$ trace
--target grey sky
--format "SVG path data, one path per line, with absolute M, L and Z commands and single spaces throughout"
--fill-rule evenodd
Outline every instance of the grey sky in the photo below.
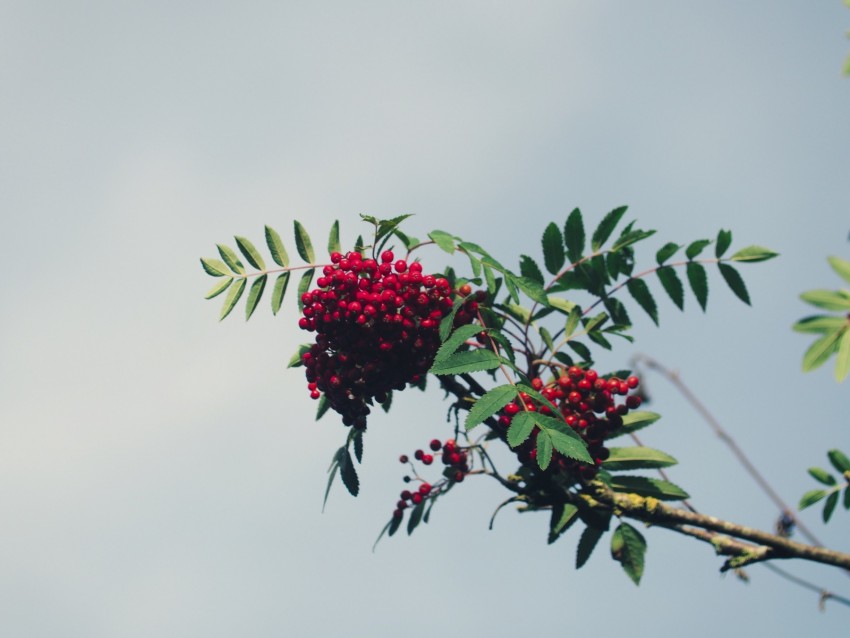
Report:
M 336 217 L 348 243 L 361 231 L 356 215 L 413 213 L 412 234 L 443 228 L 483 244 L 507 263 L 538 249 L 541 231 L 579 205 L 590 222 L 621 203 L 662 241 L 689 241 L 731 227 L 738 247 L 755 242 L 779 250 L 782 259 L 742 269 L 754 303 L 748 309 L 713 277 L 706 316 L 689 297 L 684 315 L 662 300 L 660 330 L 635 309 L 637 347 L 680 370 L 791 503 L 813 485 L 804 468 L 824 462 L 827 448 L 849 449 L 846 385 L 837 386 L 828 368 L 803 377 L 798 366 L 807 342 L 788 327 L 808 310 L 796 297 L 803 289 L 840 285 L 824 261 L 829 253 L 847 256 L 850 225 L 850 82 L 840 77 L 850 13 L 838 3 L 417 2 L 327 3 L 0 2 L 0 223 L 6 275 L 0 320 L 0 631 L 8 636 L 431 636 L 593 631 L 608 636 L 623 621 L 632 635 L 679 635 L 684 623 L 693 638 L 741 627 L 780 637 L 807 630 L 838 636 L 847 623 L 843 607 L 819 614 L 814 596 L 754 567 L 749 586 L 720 576 L 711 550 L 654 529 L 645 532 L 650 544 L 644 584 L 635 589 L 601 548 L 581 572 L 574 569 L 575 537 L 545 545 L 546 517 L 503 511 L 493 532 L 486 530 L 491 511 L 504 496 L 497 486 L 470 480 L 443 502 L 427 528 L 369 551 L 402 486 L 397 456 L 448 432 L 439 395 L 399 394 L 391 416 L 374 419 L 368 434 L 361 497 L 353 500 L 338 487 L 320 514 L 326 466 L 346 431 L 329 417 L 316 425 L 301 373 L 284 367 L 300 339 L 292 303 L 275 319 L 264 304 L 247 325 L 238 314 L 217 324 L 218 304 L 200 298 L 211 284 L 196 261 L 237 233 L 260 241 L 265 222 L 289 236 L 293 217 L 304 221 L 319 246 Z M 683 462 L 672 473 L 705 512 L 768 528 L 777 514 L 702 423 L 660 379 L 649 380 L 662 420 L 645 438 Z M 846 548 L 847 514 L 822 529 L 814 510 L 804 516 L 828 544 Z M 829 570 L 802 565 L 794 571 L 848 596 L 850 580 Z M 600 367 L 621 367 L 633 349 L 600 357 Z M 436 251 L 422 257 L 441 267 L 445 256 Z

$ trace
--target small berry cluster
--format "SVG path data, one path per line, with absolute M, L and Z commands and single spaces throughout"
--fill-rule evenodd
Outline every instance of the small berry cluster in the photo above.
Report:
M 616 404 L 615 397 L 625 395 L 639 386 L 638 377 L 631 376 L 624 380 L 615 377 L 603 378 L 594 370 L 571 366 L 562 376 L 545 384 L 541 378 L 532 379 L 532 387 L 558 408 L 569 426 L 580 435 L 587 445 L 589 453 L 594 460 L 592 465 L 584 464 L 554 452 L 550 471 L 563 472 L 572 478 L 588 480 L 595 476 L 601 463 L 609 457 L 609 450 L 604 444 L 605 440 L 623 425 L 623 418 L 629 410 L 639 408 L 642 399 L 636 395 L 626 396 L 624 403 Z M 533 463 L 536 458 L 536 437 L 539 431 L 536 427 L 527 441 L 517 448 L 518 458 L 524 463 Z M 504 435 L 510 426 L 513 417 L 523 409 L 523 405 L 514 400 L 503 408 L 498 419 L 498 423 Z M 536 401 L 526 393 L 519 393 L 525 410 L 547 415 L 553 415 L 549 407 Z
M 399 500 L 393 513 L 394 518 L 402 518 L 404 509 L 411 505 L 419 505 L 423 500 L 441 493 L 448 484 L 462 482 L 466 474 L 470 472 L 469 453 L 468 448 L 459 447 L 453 438 L 442 442 L 438 439 L 433 439 L 428 446 L 433 455 L 421 449 L 415 451 L 414 458 L 425 466 L 433 464 L 435 455 L 441 456 L 442 462 L 446 467 L 443 472 L 445 479 L 435 486 L 423 481 L 416 492 L 406 489 L 401 492 Z M 407 455 L 401 455 L 399 461 L 404 464 L 411 462 Z M 404 476 L 405 483 L 411 481 L 410 476 Z
M 302 295 L 303 315 L 298 324 L 302 329 L 316 333 L 315 342 L 302 357 L 312 399 L 318 399 L 324 393 L 331 407 L 341 414 L 344 425 L 364 429 L 372 400 L 383 403 L 391 390 L 403 390 L 408 383 L 416 383 L 430 367 L 440 343 L 438 329 L 441 320 L 451 312 L 453 292 L 448 280 L 440 276 L 423 275 L 421 263 L 396 260 L 392 251 L 384 251 L 379 260 L 362 257 L 359 252 L 331 253 L 331 264 L 324 267 L 322 276 L 317 279 L 318 288 Z M 478 304 L 471 298 L 455 315 L 455 326 L 472 322 Z

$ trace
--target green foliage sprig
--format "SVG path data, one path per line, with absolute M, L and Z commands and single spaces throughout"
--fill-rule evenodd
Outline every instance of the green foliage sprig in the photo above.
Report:
M 797 332 L 820 335 L 809 347 L 803 357 L 802 367 L 805 372 L 811 371 L 821 366 L 836 354 L 835 377 L 838 382 L 842 382 L 850 372 L 850 289 L 831 290 L 819 289 L 801 293 L 801 299 L 807 303 L 823 310 L 834 311 L 840 314 L 825 314 L 808 316 L 794 324 L 793 329 Z M 834 272 L 850 285 L 850 262 L 833 256 L 827 259 Z

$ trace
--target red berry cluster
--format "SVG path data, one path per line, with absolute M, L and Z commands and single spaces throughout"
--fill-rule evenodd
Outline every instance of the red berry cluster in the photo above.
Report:
M 467 448 L 459 447 L 453 439 L 448 439 L 444 443 L 437 439 L 433 439 L 428 446 L 433 455 L 421 449 L 415 451 L 414 458 L 425 466 L 433 464 L 435 455 L 440 456 L 445 467 L 443 474 L 446 478 L 435 486 L 423 481 L 416 492 L 406 489 L 401 492 L 399 500 L 393 513 L 393 518 L 402 518 L 404 509 L 411 505 L 418 505 L 425 499 L 440 493 L 443 488 L 451 482 L 456 483 L 462 482 L 466 474 L 470 472 L 469 453 Z M 404 464 L 411 463 L 408 455 L 401 455 L 399 461 Z M 406 476 L 404 482 L 409 482 L 411 478 Z
M 639 385 L 638 377 L 631 376 L 624 380 L 615 377 L 603 378 L 594 370 L 571 366 L 562 376 L 545 384 L 541 378 L 532 379 L 532 386 L 559 409 L 567 424 L 583 438 L 594 461 L 594 465 L 587 465 L 554 452 L 550 470 L 569 474 L 572 478 L 589 480 L 595 476 L 601 463 L 609 457 L 609 451 L 604 444 L 605 440 L 623 425 L 623 418 L 629 410 L 638 408 L 642 402 L 638 395 L 627 396 L 624 403 L 616 404 L 615 397 L 624 396 Z M 539 430 L 535 428 L 530 437 L 517 450 L 518 457 L 524 463 L 533 463 L 536 458 L 536 437 Z M 519 402 L 515 401 L 505 405 L 497 421 L 503 433 L 507 431 L 513 417 L 524 408 Z M 525 409 L 552 416 L 551 408 L 536 401 L 526 393 L 519 393 Z
M 316 400 L 324 393 L 331 407 L 342 415 L 344 425 L 364 429 L 372 400 L 383 403 L 391 390 L 403 390 L 408 383 L 415 383 L 430 367 L 440 343 L 438 328 L 441 320 L 451 312 L 453 292 L 447 278 L 423 274 L 421 263 L 395 259 L 391 250 L 380 254 L 380 261 L 362 257 L 359 252 L 331 253 L 331 264 L 324 267 L 322 276 L 317 279 L 318 288 L 302 295 L 303 315 L 298 324 L 302 329 L 316 333 L 316 341 L 302 357 L 311 396 Z M 471 300 L 456 313 L 455 325 L 471 322 L 477 309 L 475 301 Z

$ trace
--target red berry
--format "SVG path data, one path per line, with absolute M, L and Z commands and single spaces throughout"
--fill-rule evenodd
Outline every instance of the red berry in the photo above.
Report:
M 423 450 L 419 449 L 417 449 L 414 454 L 414 458 L 421 461 L 425 455 L 424 454 Z
M 423 495 L 423 496 L 431 492 L 432 487 L 429 483 L 425 482 L 425 483 L 421 484 L 418 489 L 419 493 Z
M 626 379 L 627 384 L 630 389 L 634 389 L 638 387 L 639 383 L 639 378 L 635 376 L 631 376 Z
M 430 443 L 429 446 L 431 450 L 436 451 L 441 450 L 439 449 L 443 446 L 442 445 L 441 441 L 437 439 L 433 439 Z
M 427 465 L 431 465 L 433 462 L 433 456 L 429 454 L 424 454 L 421 460 L 423 464 Z
M 423 499 L 423 495 L 418 492 L 417 492 L 412 495 L 412 502 L 417 505 L 421 503 Z
M 399 457 L 399 461 L 403 464 L 410 462 L 409 461 L 409 459 L 407 455 L 402 455 Z
M 472 287 L 468 284 L 463 284 L 458 290 L 459 294 L 465 297 L 470 295 L 472 292 Z
M 387 250 L 382 253 L 380 257 L 381 257 L 381 262 L 384 263 L 388 263 L 393 261 L 394 257 L 394 253 L 391 251 Z

